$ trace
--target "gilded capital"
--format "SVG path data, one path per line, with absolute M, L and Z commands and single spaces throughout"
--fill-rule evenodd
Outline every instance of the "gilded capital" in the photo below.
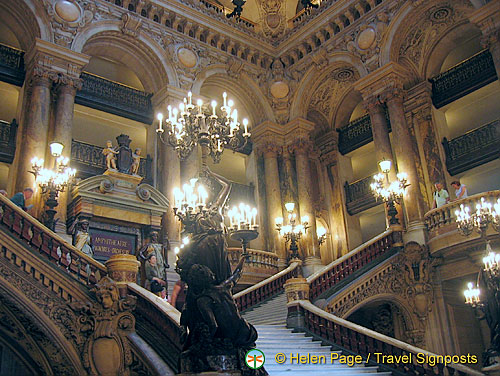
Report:
M 302 155 L 309 154 L 313 151 L 313 147 L 312 143 L 309 139 L 303 138 L 299 138 L 294 140 L 288 145 L 288 150 L 290 153 L 294 153 L 296 155 Z
M 276 158 L 282 151 L 282 147 L 279 143 L 274 140 L 271 140 L 273 139 L 261 142 L 257 145 L 257 148 L 258 152 L 263 154 L 264 158 Z

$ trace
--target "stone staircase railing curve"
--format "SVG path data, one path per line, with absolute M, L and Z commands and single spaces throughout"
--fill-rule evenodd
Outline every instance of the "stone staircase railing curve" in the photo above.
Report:
M 307 300 L 296 300 L 288 303 L 288 314 L 299 318 L 293 326 L 299 331 L 305 331 L 333 345 L 352 353 L 360 355 L 364 362 L 368 360 L 381 364 L 381 355 L 390 355 L 405 356 L 404 360 L 390 364 L 391 368 L 395 370 L 397 374 L 406 375 L 441 375 L 445 376 L 460 375 L 468 375 L 479 376 L 484 374 L 480 372 L 449 359 L 445 366 L 444 357 L 366 328 L 328 313 L 317 307 Z M 431 366 L 429 361 L 420 361 L 430 358 L 437 361 L 435 365 Z M 377 362 L 377 353 L 380 354 Z

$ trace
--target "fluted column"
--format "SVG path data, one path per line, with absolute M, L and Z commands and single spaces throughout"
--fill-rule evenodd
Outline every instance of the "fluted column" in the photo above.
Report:
M 396 88 L 391 88 L 386 97 L 392 129 L 394 139 L 396 140 L 394 147 L 397 160 L 398 171 L 407 173 L 410 184 L 406 191 L 404 202 L 408 221 L 408 231 L 411 231 L 411 226 L 422 225 L 424 213 L 424 207 L 419 185 L 419 178 L 416 165 L 418 156 L 415 155 L 409 130 L 406 120 L 403 105 L 403 91 Z
M 275 229 L 275 218 L 282 217 L 280 182 L 277 157 L 280 150 L 281 146 L 276 143 L 270 141 L 260 145 L 259 148 L 262 151 L 264 159 L 265 179 L 267 209 L 268 227 L 270 235 L 270 248 L 278 255 L 280 267 L 286 265 L 287 257 L 284 240 L 279 237 L 279 233 Z

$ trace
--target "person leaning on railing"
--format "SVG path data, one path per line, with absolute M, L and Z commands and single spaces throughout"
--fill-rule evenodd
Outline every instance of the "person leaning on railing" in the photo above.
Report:
M 19 207 L 26 211 L 28 211 L 34 206 L 32 205 L 26 206 L 25 203 L 28 200 L 32 197 L 34 192 L 32 188 L 28 187 L 21 192 L 16 193 L 11 199 L 12 202 Z
M 447 191 L 441 182 L 436 182 L 435 185 L 435 189 L 436 189 L 433 195 L 433 208 L 438 208 L 446 204 L 450 201 L 449 195 Z
M 467 189 L 465 185 L 460 183 L 459 179 L 455 181 L 451 182 L 451 186 L 455 189 L 456 200 L 458 200 L 469 197 L 468 196 Z

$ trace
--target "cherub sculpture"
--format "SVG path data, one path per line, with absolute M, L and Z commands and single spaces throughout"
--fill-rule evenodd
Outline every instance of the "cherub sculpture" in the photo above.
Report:
M 140 166 L 141 152 L 141 148 L 136 148 L 134 153 L 132 155 L 133 160 L 132 164 L 130 168 L 130 173 L 133 175 L 138 175 L 139 168 Z
M 116 155 L 119 154 L 112 145 L 112 141 L 107 140 L 106 144 L 106 148 L 104 148 L 102 152 L 106 157 L 106 166 L 108 170 L 115 170 L 117 169 L 116 164 Z

